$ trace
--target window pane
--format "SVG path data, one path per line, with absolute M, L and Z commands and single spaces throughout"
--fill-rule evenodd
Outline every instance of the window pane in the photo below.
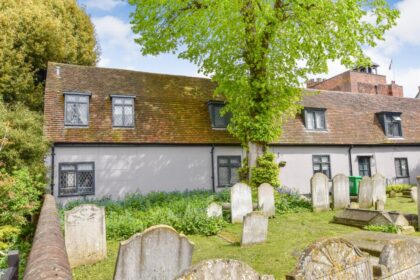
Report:
M 321 157 L 319 156 L 315 156 L 314 155 L 313 160 L 315 163 L 321 162 Z
M 125 106 L 124 109 L 124 125 L 127 126 L 132 126 L 133 124 L 133 107 L 131 106 Z
M 77 165 L 77 169 L 80 171 L 89 171 L 93 170 L 93 165 L 90 163 L 82 163 L 84 164 L 79 164 Z
M 321 166 L 319 164 L 315 164 L 314 167 L 314 171 L 319 172 L 321 170 Z
M 114 113 L 113 117 L 113 121 L 115 126 L 122 126 L 123 124 L 123 115 L 122 117 L 123 111 L 123 107 L 121 106 L 114 106 L 114 108 L 113 113 Z
M 317 111 L 315 112 L 316 124 L 316 128 L 319 129 L 323 129 L 325 128 L 324 113 L 323 111 Z
M 312 111 L 308 111 L 306 114 L 306 128 L 309 129 L 313 129 L 315 128 L 315 124 L 314 115 Z
M 228 186 L 230 182 L 229 181 L 229 167 L 219 167 L 218 171 L 218 175 L 219 185 L 222 186 Z
M 122 98 L 115 98 L 114 96 L 113 100 L 114 104 L 121 105 L 124 103 L 124 99 Z
M 124 98 L 124 104 L 127 105 L 133 105 L 134 98 Z
M 232 157 L 231 160 L 231 165 L 234 166 L 240 166 L 241 162 L 240 163 L 240 158 L 238 158 Z
M 75 170 L 75 166 L 73 165 L 61 165 L 60 169 L 64 171 L 69 170 Z
M 77 124 L 86 125 L 87 125 L 88 115 L 88 104 L 79 104 L 79 121 L 81 121 Z
M 77 102 L 78 100 L 77 96 L 75 95 L 66 95 L 65 98 L 66 102 Z
M 231 172 L 230 185 L 233 185 L 239 181 L 238 170 L 239 169 L 235 167 L 231 169 Z
M 329 161 L 329 157 L 327 156 L 323 156 L 322 159 L 323 164 L 324 163 L 328 163 Z
M 214 106 L 214 126 L 216 127 L 223 128 L 227 127 L 227 121 L 225 117 L 227 115 L 223 116 L 221 115 L 221 111 L 223 108 L 223 106 Z
M 78 189 L 80 194 L 93 192 L 93 188 L 94 184 L 93 185 L 94 176 L 94 172 L 92 171 L 81 171 L 79 172 L 78 173 Z
M 219 157 L 218 160 L 220 165 L 228 165 L 229 162 L 228 158 L 224 157 Z

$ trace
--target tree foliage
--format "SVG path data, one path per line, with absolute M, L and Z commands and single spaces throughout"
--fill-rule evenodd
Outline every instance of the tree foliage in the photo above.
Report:
M 12 103 L 18 101 L 22 102 L 32 109 L 42 111 L 43 93 L 47 62 L 51 61 L 85 65 L 94 65 L 98 57 L 98 50 L 93 26 L 87 13 L 78 6 L 75 0 L 6 0 L 0 2 L 0 28 L 1 32 L 0 41 L 0 94 L 5 102 Z
M 301 98 L 300 82 L 310 74 L 328 72 L 327 60 L 340 60 L 345 66 L 353 66 L 357 63 L 369 63 L 363 52 L 363 46 L 374 46 L 377 39 L 381 39 L 385 31 L 393 26 L 398 15 L 397 10 L 391 10 L 385 0 L 180 0 L 128 0 L 136 9 L 132 16 L 133 31 L 140 36 L 135 40 L 141 47 L 142 53 L 154 55 L 166 52 L 173 52 L 199 66 L 200 71 L 209 76 L 218 84 L 216 93 L 227 100 L 226 110 L 234 114 L 228 129 L 245 144 L 249 142 L 264 144 L 277 140 L 281 133 L 281 126 L 287 118 L 295 115 L 300 108 L 298 104 Z

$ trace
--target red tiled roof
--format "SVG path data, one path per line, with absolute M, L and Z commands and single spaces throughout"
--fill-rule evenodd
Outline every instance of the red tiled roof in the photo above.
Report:
M 49 140 L 56 143 L 129 143 L 196 144 L 235 144 L 240 143 L 225 130 L 215 130 L 211 128 L 210 118 L 206 102 L 212 99 L 215 86 L 209 79 L 147 73 L 123 70 L 49 63 L 45 93 L 44 126 L 44 133 Z M 318 94 L 309 94 L 304 97 L 303 105 L 307 107 L 326 108 L 326 114 L 328 131 L 322 132 L 310 132 L 305 129 L 302 117 L 298 116 L 286 123 L 279 144 L 387 144 L 391 143 L 420 144 L 420 99 L 403 98 L 365 94 L 322 91 Z M 89 124 L 88 128 L 72 128 L 64 126 L 64 93 L 65 91 L 91 92 Z M 110 95 L 114 94 L 135 95 L 135 128 L 112 128 L 112 105 Z M 375 113 L 382 111 L 401 112 L 404 139 L 392 140 L 386 137 Z M 60 66 L 60 77 L 56 76 L 55 66 Z

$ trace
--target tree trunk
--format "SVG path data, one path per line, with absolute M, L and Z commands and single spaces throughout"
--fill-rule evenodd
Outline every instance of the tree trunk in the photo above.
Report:
M 250 142 L 248 142 L 248 149 L 247 153 L 248 163 L 248 181 L 250 184 L 252 174 L 251 173 L 251 168 L 256 166 L 257 158 L 263 154 L 264 152 L 264 145 L 260 143 Z

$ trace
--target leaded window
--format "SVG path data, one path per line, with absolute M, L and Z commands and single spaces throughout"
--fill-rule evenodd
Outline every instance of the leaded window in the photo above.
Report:
M 216 101 L 213 101 L 209 102 L 209 110 L 212 126 L 214 128 L 227 128 L 228 125 L 232 115 L 228 112 L 223 115 L 222 111 L 225 105 L 221 102 Z
M 408 161 L 407 158 L 395 158 L 395 163 L 396 177 L 409 177 Z
M 121 97 L 113 96 L 112 99 L 113 121 L 113 126 L 116 127 L 133 127 L 134 125 L 134 97 Z
M 218 166 L 218 186 L 221 187 L 229 187 L 233 185 L 239 181 L 238 170 L 241 166 L 241 157 L 239 156 L 218 156 L 217 160 Z
M 88 126 L 89 108 L 89 95 L 79 94 L 65 94 L 65 125 L 72 126 Z
M 313 158 L 313 172 L 314 174 L 320 172 L 320 173 L 324 173 L 328 178 L 331 178 L 330 155 L 314 155 Z
M 362 157 L 358 157 L 359 171 L 359 176 L 366 176 L 370 177 L 371 175 L 371 168 L 370 164 L 371 158 L 368 156 L 360 156 Z
M 94 194 L 95 177 L 94 168 L 94 162 L 85 162 L 81 163 L 59 163 L 59 196 L 67 196 L 90 195 Z
M 305 125 L 306 129 L 311 130 L 326 130 L 326 126 L 325 109 L 319 109 L 305 108 L 304 113 L 305 121 Z
M 386 114 L 385 117 L 385 124 L 386 130 L 385 128 L 386 134 L 387 136 L 394 137 L 400 137 L 402 136 L 401 121 L 401 117 L 398 115 L 390 115 Z

